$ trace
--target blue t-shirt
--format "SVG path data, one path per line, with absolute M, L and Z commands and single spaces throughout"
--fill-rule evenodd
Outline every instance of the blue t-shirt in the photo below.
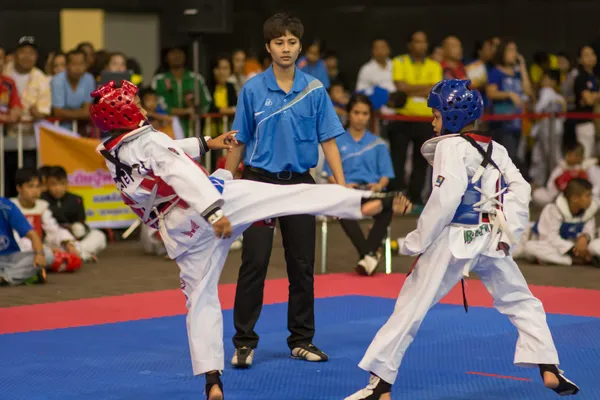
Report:
M 323 84 L 326 89 L 328 89 L 330 85 L 330 81 L 328 72 L 324 60 L 320 59 L 314 64 L 310 64 L 306 58 L 307 57 L 301 57 L 297 62 L 297 66 L 303 72 L 312 76 L 320 80 Z
M 496 84 L 499 91 L 517 93 L 521 98 L 523 95 L 523 91 L 521 74 L 517 71 L 514 75 L 508 75 L 495 67 L 488 73 L 488 84 Z M 513 102 L 509 99 L 505 99 L 503 100 L 495 100 L 491 101 L 491 109 L 493 114 L 503 115 L 506 114 L 520 114 L 523 110 L 519 107 L 515 106 Z M 516 120 L 504 121 L 496 121 L 490 124 L 490 125 L 495 127 L 495 129 L 501 129 L 507 132 L 521 132 L 521 119 L 514 119 Z
M 395 178 L 392 162 L 389 150 L 386 143 L 380 138 L 372 133 L 367 131 L 361 139 L 356 141 L 347 130 L 344 134 L 336 138 L 336 142 L 338 146 L 342 163 L 343 172 L 347 183 L 364 184 L 378 183 L 382 177 Z M 328 176 L 332 175 L 331 169 L 325 161 L 323 170 Z
M 321 82 L 296 68 L 292 89 L 287 94 L 278 86 L 272 67 L 249 80 L 243 87 L 240 93 L 232 129 L 239 131 L 236 136 L 237 140 L 245 144 L 244 157 L 244 165 L 266 170 L 273 173 L 288 171 L 303 173 L 316 166 L 319 158 L 318 144 L 343 134 L 344 130 L 326 90 Z
M 33 229 L 26 218 L 15 204 L 7 198 L 0 197 L 0 255 L 8 255 L 21 251 L 14 237 L 13 231 L 17 232 L 22 238 Z
M 92 103 L 91 93 L 97 87 L 93 77 L 90 73 L 86 73 L 81 77 L 75 90 L 72 89 L 69 83 L 66 74 L 66 70 L 52 77 L 51 84 L 51 100 L 53 108 L 70 109 L 80 109 L 84 103 Z M 70 121 L 61 123 L 60 125 L 70 130 L 72 125 Z

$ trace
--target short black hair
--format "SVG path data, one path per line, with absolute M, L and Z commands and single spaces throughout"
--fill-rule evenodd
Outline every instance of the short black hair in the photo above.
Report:
M 83 41 L 85 42 L 81 42 L 76 46 L 76 50 L 84 51 L 83 50 L 84 47 L 89 47 L 93 50 L 95 50 L 93 45 L 91 42 Z
M 142 87 L 139 92 L 138 95 L 141 100 L 143 100 L 144 97 L 150 95 L 157 95 L 156 91 L 149 86 L 144 86 L 146 87 Z
M 349 114 L 355 105 L 360 103 L 365 104 L 369 107 L 369 109 L 372 116 L 373 114 L 373 105 L 369 97 L 361 93 L 354 93 L 351 97 L 347 105 L 346 109 Z
M 46 165 L 39 168 L 38 169 L 38 174 L 40 178 L 45 178 L 47 177 L 54 166 L 50 166 Z
M 550 56 L 547 52 L 543 51 L 538 51 L 534 53 L 533 58 L 534 61 L 537 65 L 542 66 L 546 64 L 546 65 L 550 63 Z
M 299 18 L 292 16 L 287 13 L 277 13 L 265 21 L 263 28 L 264 41 L 268 45 L 272 39 L 273 40 L 283 36 L 288 32 L 294 36 L 301 40 L 304 34 L 304 27 Z
M 418 33 L 423 33 L 427 38 L 427 34 L 422 30 L 415 30 L 417 31 L 413 31 L 408 35 L 407 39 L 407 43 L 411 43 L 413 41 L 413 37 Z
M 560 83 L 561 73 L 562 72 L 558 69 L 547 69 L 543 71 L 543 76 L 546 76 L 557 83 L 557 84 Z
M 71 59 L 73 56 L 80 55 L 84 57 L 84 61 L 88 62 L 87 61 L 86 57 L 86 53 L 81 50 L 77 49 L 75 49 L 66 53 L 65 58 L 66 56 L 66 64 L 69 64 L 71 61 Z
M 566 141 L 563 147 L 563 154 L 565 155 L 570 152 L 580 152 L 582 155 L 584 152 L 584 148 L 582 144 L 580 142 L 576 141 Z
M 60 180 L 68 180 L 68 175 L 66 171 L 63 167 L 59 166 L 55 166 L 50 169 L 50 170 L 47 176 L 49 178 L 54 178 Z
M 593 187 L 592 183 L 586 179 L 580 178 L 573 178 L 568 182 L 564 192 L 565 197 L 568 199 L 575 195 L 580 195 L 588 191 L 592 191 Z
M 15 176 L 15 185 L 18 187 L 37 179 L 39 180 L 40 178 L 38 171 L 34 168 L 21 168 L 16 171 Z

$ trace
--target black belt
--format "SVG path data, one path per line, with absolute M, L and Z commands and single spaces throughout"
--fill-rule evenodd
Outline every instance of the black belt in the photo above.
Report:
M 273 178 L 271 179 L 285 180 L 285 181 L 304 176 L 309 175 L 308 171 L 301 173 L 290 171 L 283 171 L 275 173 L 260 168 L 252 167 L 246 167 L 249 171 L 268 177 Z

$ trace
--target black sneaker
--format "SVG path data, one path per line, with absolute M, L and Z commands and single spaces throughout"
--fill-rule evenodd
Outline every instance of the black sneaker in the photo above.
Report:
M 205 392 L 207 400 L 224 400 L 224 394 L 222 381 L 220 379 L 220 373 L 213 373 L 209 374 L 206 374 L 206 379 Z M 217 385 L 221 391 L 221 394 L 217 394 L 210 397 L 210 392 L 214 385 Z
M 540 364 L 539 367 L 542 378 L 543 380 L 544 372 L 549 372 L 553 374 L 558 378 L 559 384 L 556 388 L 549 388 L 551 389 L 561 396 L 565 396 L 574 395 L 578 393 L 580 389 L 577 385 L 568 379 L 563 375 L 563 371 L 560 371 L 556 365 Z
M 234 355 L 231 362 L 234 367 L 239 368 L 249 368 L 252 364 L 255 350 L 246 346 L 240 348 L 236 348 Z
M 291 353 L 291 357 L 295 359 L 305 360 L 312 362 L 323 362 L 328 361 L 328 355 L 320 350 L 314 344 L 311 343 L 307 344 L 302 344 L 298 345 L 292 349 Z
M 391 393 L 391 384 L 384 381 L 376 375 L 371 374 L 368 387 L 362 389 L 350 396 L 345 398 L 344 400 L 379 400 L 383 394 Z

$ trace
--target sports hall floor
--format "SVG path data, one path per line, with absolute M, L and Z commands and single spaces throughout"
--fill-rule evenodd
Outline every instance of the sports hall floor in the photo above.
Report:
M 186 337 L 184 299 L 179 290 L 178 270 L 173 262 L 143 255 L 133 241 L 113 243 L 97 264 L 87 265 L 75 274 L 50 275 L 49 284 L 42 286 L 1 288 L 0 296 L 0 399 L 203 399 L 203 379 L 192 378 Z M 283 400 L 342 399 L 365 384 L 368 376 L 356 366 L 375 333 L 391 313 L 395 298 L 414 259 L 398 256 L 393 257 L 393 275 L 381 273 L 369 278 L 359 277 L 352 272 L 356 254 L 338 224 L 329 224 L 328 274 L 316 278 L 316 344 L 329 354 L 330 362 L 315 364 L 291 360 L 286 344 L 286 315 L 287 285 L 281 238 L 276 236 L 269 272 L 263 311 L 257 329 L 261 337 L 253 368 L 245 371 L 233 371 L 227 364 L 232 355 L 232 309 L 240 252 L 231 252 L 222 277 L 220 296 L 224 310 L 226 363 L 224 378 L 227 400 Z M 432 309 L 404 360 L 392 399 L 453 399 L 552 399 L 558 396 L 542 387 L 537 371 L 513 367 L 512 362 L 516 332 L 507 319 L 492 308 L 491 299 L 479 281 L 473 279 L 468 281 L 469 312 L 465 315 L 458 287 Z M 580 267 L 547 267 L 523 264 L 522 270 L 534 292 L 544 303 L 561 358 L 562 366 L 581 387 L 580 399 L 600 400 L 600 382 L 597 378 L 600 355 L 600 269 Z M 415 227 L 415 217 L 395 218 L 392 237 L 403 236 Z

